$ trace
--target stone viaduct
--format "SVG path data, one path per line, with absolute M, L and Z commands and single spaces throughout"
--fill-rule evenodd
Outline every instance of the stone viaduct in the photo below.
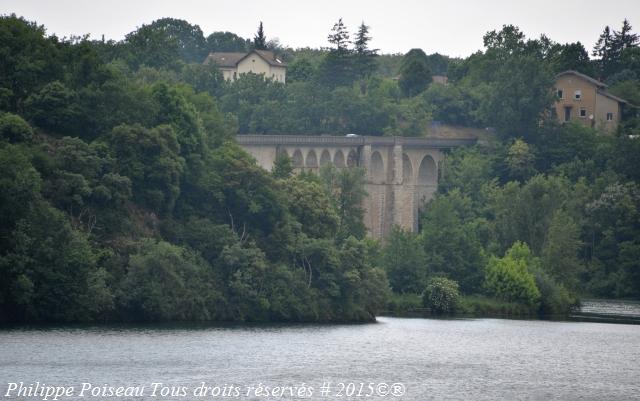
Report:
M 417 231 L 419 210 L 437 191 L 438 180 L 444 175 L 446 151 L 455 147 L 474 144 L 476 139 L 458 139 L 390 137 L 348 136 L 263 135 L 237 135 L 237 142 L 256 159 L 259 165 L 270 171 L 278 154 L 286 154 L 292 159 L 295 171 L 316 171 L 326 163 L 333 163 L 337 168 L 363 167 L 366 172 L 366 190 L 368 194 L 364 202 L 365 215 L 364 220 L 370 236 L 376 239 L 384 239 L 395 225 L 413 231 Z

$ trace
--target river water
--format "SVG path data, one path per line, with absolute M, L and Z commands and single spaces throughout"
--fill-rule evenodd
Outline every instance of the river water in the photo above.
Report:
M 34 329 L 17 328 L 0 330 L 0 393 L 3 399 L 43 399 L 39 397 L 18 397 L 14 391 L 6 396 L 10 382 L 73 387 L 75 395 L 58 399 L 125 400 L 199 400 L 228 399 L 259 400 L 292 399 L 330 400 L 359 399 L 382 400 L 499 399 L 617 400 L 640 399 L 640 325 L 491 319 L 416 319 L 381 317 L 377 323 L 358 325 L 165 326 L 77 327 Z M 95 386 L 145 386 L 142 395 L 127 397 L 86 397 L 77 397 L 83 382 Z M 235 397 L 193 397 L 193 391 L 204 382 L 207 387 L 237 386 L 241 395 Z M 186 396 L 161 396 L 159 386 L 155 397 L 151 397 L 152 383 L 161 383 L 165 386 L 185 387 Z M 267 397 L 248 388 L 261 386 L 291 387 L 287 394 Z M 304 387 L 308 397 L 289 396 Z M 328 395 L 321 394 L 323 383 L 330 383 Z M 344 384 L 342 397 L 337 393 Z

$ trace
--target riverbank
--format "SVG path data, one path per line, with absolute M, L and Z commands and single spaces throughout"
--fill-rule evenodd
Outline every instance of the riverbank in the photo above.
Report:
M 433 313 L 430 309 L 423 306 L 421 297 L 416 294 L 394 294 L 393 298 L 389 303 L 389 307 L 381 313 L 381 316 L 423 318 L 445 317 L 458 318 L 490 318 L 521 319 L 537 319 L 561 321 L 577 321 L 607 323 L 640 324 L 640 301 L 628 300 L 596 299 L 586 299 L 569 309 L 565 313 L 545 314 L 522 304 L 500 301 L 495 299 L 479 296 L 463 296 L 452 313 L 444 315 Z

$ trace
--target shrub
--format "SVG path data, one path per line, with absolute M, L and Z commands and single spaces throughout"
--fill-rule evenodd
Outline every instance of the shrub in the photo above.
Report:
M 11 143 L 26 142 L 31 140 L 33 133 L 32 129 L 28 123 L 18 115 L 7 113 L 0 116 L 0 140 L 7 140 Z
M 529 305 L 537 305 L 540 300 L 540 292 L 536 285 L 534 277 L 528 270 L 528 264 L 533 264 L 535 262 L 527 245 L 517 241 L 506 253 L 503 258 L 491 257 L 488 263 L 485 276 L 485 287 L 489 293 L 495 296 L 499 299 L 510 302 L 520 302 Z
M 419 311 L 423 306 L 421 294 L 405 293 L 401 294 L 393 293 L 388 304 L 388 310 L 393 313 L 403 313 Z
M 431 309 L 432 313 L 437 314 L 451 313 L 455 310 L 460 298 L 459 290 L 459 286 L 457 282 L 443 277 L 435 277 L 430 280 L 423 295 L 423 305 Z

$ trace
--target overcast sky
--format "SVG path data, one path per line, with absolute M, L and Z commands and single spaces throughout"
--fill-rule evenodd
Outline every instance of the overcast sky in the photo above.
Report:
M 437 52 L 452 56 L 466 56 L 482 48 L 482 35 L 489 30 L 498 29 L 504 24 L 516 24 L 531 38 L 545 33 L 552 39 L 560 43 L 580 41 L 590 50 L 606 24 L 617 29 L 625 17 L 634 25 L 634 31 L 640 32 L 640 0 L 543 0 L 523 2 L 515 0 L 463 1 L 375 0 L 320 0 L 316 1 L 292 0 L 234 0 L 220 1 L 177 0 L 171 1 L 127 0 L 94 1 L 68 0 L 0 0 L 0 13 L 6 14 L 15 13 L 46 26 L 48 33 L 66 36 L 90 33 L 93 38 L 122 39 L 124 35 L 142 25 L 162 17 L 180 18 L 199 25 L 206 36 L 214 31 L 230 31 L 244 37 L 252 37 L 259 21 L 263 21 L 268 40 L 277 37 L 282 44 L 294 47 L 327 47 L 326 36 L 340 16 L 352 33 L 362 21 L 371 26 L 372 46 L 384 53 L 405 52 L 417 46 L 429 53 Z

